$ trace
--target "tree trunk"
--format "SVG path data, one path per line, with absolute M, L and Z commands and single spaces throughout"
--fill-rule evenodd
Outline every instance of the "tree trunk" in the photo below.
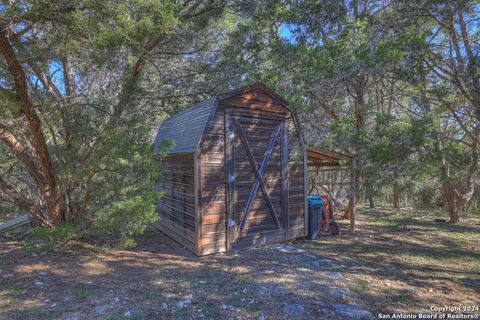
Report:
M 14 87 L 17 94 L 17 98 L 20 104 L 20 109 L 28 123 L 32 133 L 31 137 L 40 161 L 40 166 L 45 182 L 43 196 L 46 202 L 47 210 L 47 218 L 54 224 L 62 220 L 63 216 L 62 203 L 56 178 L 50 155 L 39 117 L 38 117 L 28 93 L 27 78 L 21 63 L 18 59 L 12 46 L 9 39 L 9 26 L 1 23 L 0 28 L 0 50 L 8 66 L 10 72 L 14 80 Z
M 449 182 L 444 182 L 442 187 L 443 191 L 443 196 L 444 210 L 448 213 L 450 218 L 449 223 L 453 223 L 454 224 L 459 222 L 458 212 L 455 205 L 455 198 L 453 189 Z
M 369 207 L 370 209 L 374 209 L 375 208 L 375 204 L 373 198 L 371 194 L 368 195 Z
M 367 80 L 363 77 L 354 81 L 355 85 L 353 85 L 355 93 L 353 96 L 354 100 L 354 117 L 356 133 L 361 129 L 364 128 L 365 123 L 364 116 L 365 106 L 364 95 L 364 91 Z M 358 159 L 354 159 L 355 163 L 355 173 L 354 171 L 355 179 L 355 204 L 353 204 L 351 198 L 347 207 L 344 214 L 344 219 L 350 219 L 352 214 L 352 209 L 353 205 L 356 207 L 359 202 L 360 196 L 361 170 L 360 162 Z
M 400 189 L 398 181 L 395 180 L 393 184 L 393 208 L 398 209 L 400 209 Z
M 52 223 L 43 216 L 41 212 L 39 212 L 33 203 L 28 199 L 24 197 L 20 194 L 0 176 L 0 190 L 8 196 L 13 202 L 19 208 L 29 213 L 33 219 L 37 220 L 41 225 L 48 227 L 53 227 Z
M 372 182 L 371 184 L 371 179 L 365 179 L 364 185 L 365 187 L 365 201 L 369 203 L 369 208 L 371 209 L 375 208 L 375 205 L 374 200 L 372 195 L 373 191 Z
M 359 162 L 360 161 L 356 160 L 355 173 L 354 171 L 355 179 L 355 189 L 354 191 L 356 195 L 355 200 L 355 206 L 357 206 L 359 202 L 360 196 L 359 196 L 361 176 L 360 173 Z M 352 201 L 350 196 L 349 202 L 345 211 L 343 218 L 345 219 L 349 219 L 351 218 L 352 210 Z
M 442 155 L 442 163 L 440 168 L 442 179 L 443 206 L 443 208 L 448 214 L 450 218 L 449 223 L 455 224 L 459 222 L 458 211 L 455 204 L 455 192 L 451 182 L 449 166 L 445 155 Z

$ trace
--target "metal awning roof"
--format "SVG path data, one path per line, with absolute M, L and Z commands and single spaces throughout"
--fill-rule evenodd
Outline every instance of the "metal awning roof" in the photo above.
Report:
M 316 147 L 311 146 L 307 148 L 307 162 L 308 166 L 319 167 L 337 167 L 344 166 L 351 163 L 353 158 L 349 155 L 335 151 L 320 149 Z

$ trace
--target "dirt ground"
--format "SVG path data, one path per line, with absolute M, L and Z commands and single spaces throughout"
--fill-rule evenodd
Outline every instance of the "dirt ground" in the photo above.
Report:
M 304 240 L 280 245 L 273 245 L 241 251 L 231 256 L 219 255 L 198 258 L 155 230 L 151 230 L 138 239 L 138 246 L 134 249 L 101 253 L 90 250 L 81 244 L 72 242 L 61 248 L 45 253 L 29 252 L 19 242 L 4 239 L 0 244 L 0 319 L 67 319 L 71 320 L 96 319 L 311 319 L 376 318 L 379 313 L 426 313 L 433 306 L 480 306 L 480 216 L 467 218 L 459 226 L 434 221 L 434 214 L 426 212 L 379 210 L 361 210 L 355 236 L 348 232 L 348 224 L 342 224 L 342 233 L 336 237 L 326 235 L 319 240 L 309 241 Z M 342 313 L 340 309 L 346 305 L 355 305 L 361 312 L 351 315 Z

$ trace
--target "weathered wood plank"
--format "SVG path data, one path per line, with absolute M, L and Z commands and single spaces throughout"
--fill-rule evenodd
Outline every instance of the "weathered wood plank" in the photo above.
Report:
M 251 148 L 247 139 L 239 122 L 233 119 L 233 121 L 246 152 L 251 166 L 255 175 L 256 180 L 252 188 L 251 195 L 247 203 L 246 208 L 241 219 L 238 229 L 241 232 L 244 225 L 244 221 L 250 210 L 250 207 L 257 190 L 259 187 L 273 219 L 276 227 L 280 229 L 280 223 L 275 209 L 269 197 L 267 190 L 263 181 L 263 177 L 265 170 L 267 164 L 274 145 L 275 145 L 280 127 L 277 127 L 273 136 L 270 141 L 269 147 L 259 168 L 253 156 Z
M 29 214 L 25 214 L 10 220 L 4 223 L 0 224 L 0 234 L 7 232 L 19 227 L 24 226 L 30 223 L 30 216 Z
M 165 224 L 164 224 L 159 221 L 158 221 L 153 225 L 156 227 L 162 232 L 171 238 L 185 247 L 189 250 L 193 252 L 195 252 L 196 246 L 195 248 L 195 244 L 190 241 L 189 241 L 182 235 L 171 229 Z
M 281 193 L 281 199 L 282 217 L 283 221 L 282 221 L 286 239 L 288 237 L 289 223 L 288 225 L 289 215 L 289 195 L 288 184 L 289 180 L 288 163 L 288 154 L 289 150 L 288 145 L 288 127 L 285 121 L 282 125 L 281 155 L 281 187 L 280 185 Z
M 265 111 L 276 112 L 270 106 L 278 107 L 278 113 L 282 113 L 287 114 L 287 109 L 277 102 L 266 95 L 261 96 L 257 93 L 253 93 L 253 91 L 245 95 L 241 95 L 228 98 L 222 100 L 221 105 L 232 105 L 232 102 L 234 102 L 233 104 L 246 108 L 249 110 L 253 109 L 251 105 L 253 103 L 259 103 L 260 110 Z
M 202 214 L 203 210 L 202 203 L 202 190 L 201 179 L 202 171 L 201 160 L 201 156 L 200 152 L 195 152 L 194 161 L 194 173 L 195 181 L 194 188 L 195 198 L 194 202 L 195 218 L 195 251 L 198 256 L 201 250 L 200 241 L 202 236 L 200 227 L 202 224 Z
M 235 159 L 233 155 L 232 141 L 234 137 L 234 126 L 232 117 L 229 110 L 225 110 L 225 161 L 226 175 L 228 178 L 226 182 L 226 217 L 225 221 L 226 225 L 226 242 L 225 246 L 227 254 L 231 252 L 234 236 L 234 225 L 230 222 L 234 220 L 234 201 L 233 203 L 234 183 L 233 177 L 234 171 L 234 163 Z

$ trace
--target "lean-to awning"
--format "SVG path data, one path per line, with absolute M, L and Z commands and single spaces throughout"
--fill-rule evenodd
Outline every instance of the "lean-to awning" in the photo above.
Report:
M 321 149 L 314 147 L 307 147 L 307 162 L 309 167 L 338 167 L 350 165 L 352 161 L 352 156 L 342 153 L 334 151 Z

